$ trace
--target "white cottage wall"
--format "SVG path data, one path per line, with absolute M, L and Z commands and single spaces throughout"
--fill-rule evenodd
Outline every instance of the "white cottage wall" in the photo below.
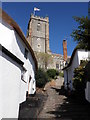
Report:
M 2 91 L 3 87 L 1 83 L 1 80 L 3 80 L 2 69 L 0 69 L 0 120 L 1 120 L 3 115 L 2 112 Z M 3 60 L 1 59 L 2 53 L 0 50 L 0 68 L 4 67 L 3 66 L 2 64 Z
M 64 86 L 66 90 L 67 88 L 67 70 L 65 68 L 64 73 Z
M 70 87 L 71 91 L 73 88 L 73 79 L 72 81 L 74 74 L 75 67 L 76 69 L 79 65 L 79 64 L 78 51 L 76 51 L 74 56 L 73 59 L 72 63 L 70 67 L 70 70 L 71 68 L 69 75 L 70 73 L 70 81 L 71 79 Z
M 87 82 L 86 85 L 85 93 L 85 97 L 88 102 L 90 102 L 90 82 Z
M 23 43 L 21 39 L 18 35 L 19 34 L 15 33 L 16 38 L 15 36 L 16 40 L 15 43 L 16 49 L 15 47 L 16 51 L 14 50 L 13 53 L 15 51 L 15 53 L 21 60 L 22 58 L 23 63 L 24 61 L 24 66 L 27 71 L 27 78 L 26 76 L 27 80 L 25 80 L 27 83 L 28 84 L 28 82 L 30 85 L 29 86 L 29 90 L 28 87 L 27 85 L 27 87 L 26 91 L 28 89 L 29 91 L 28 91 L 30 95 L 31 94 L 35 94 L 34 93 L 36 90 L 35 83 L 34 85 L 35 81 L 35 74 L 34 76 L 35 72 L 34 74 L 35 70 L 35 64 L 30 52 L 28 52 L 28 55 L 27 60 L 24 56 L 25 48 L 29 51 L 28 49 Z M 31 83 L 29 83 L 29 77 L 31 76 L 32 78 L 30 82 Z
M 68 80 L 69 86 L 68 86 L 72 91 L 72 68 L 70 66 L 68 69 Z
M 64 69 L 64 75 L 65 87 L 67 88 L 66 84 L 67 86 L 67 70 L 68 72 L 68 80 L 70 84 L 69 85 L 69 86 L 72 91 L 73 87 L 72 83 L 73 85 L 73 79 L 72 81 L 74 74 L 75 67 L 76 69 L 80 64 L 81 60 L 86 60 L 87 59 L 88 61 L 88 55 L 90 52 L 89 51 L 79 50 L 77 49 L 75 52 L 74 56 L 73 57 L 72 63 L 71 64 L 68 68 Z
M 34 75 L 35 65 L 35 64 L 30 52 L 26 46 L 21 39 L 17 33 L 17 32 L 14 31 L 12 27 L 3 22 L 3 23 L 4 24 L 0 23 L 0 37 L 3 39 L 0 39 L 0 43 L 12 53 L 24 62 L 24 66 L 25 68 L 28 72 L 26 79 L 27 78 L 25 81 L 28 83 L 29 77 L 31 75 L 33 79 L 33 81 L 35 81 Z M 28 57 L 27 60 L 24 56 L 25 48 L 29 51 L 28 53 Z M 31 87 L 33 86 L 34 88 L 34 90 L 36 90 L 34 82 L 33 83 L 33 85 Z M 33 94 L 35 91 L 33 92 L 30 91 L 28 92 Z M 27 87 L 26 90 L 28 89 Z M 32 84 L 31 82 L 30 84 Z
M 20 63 L 24 66 L 23 67 L 22 67 L 10 58 L 5 54 L 3 52 L 3 56 L 2 57 L 2 52 L 0 52 L 0 68 L 3 68 L 1 69 L 0 70 L 0 81 L 1 79 L 0 86 L 0 119 L 3 118 L 18 118 L 19 107 L 20 103 L 24 102 L 26 99 L 26 91 L 30 90 L 29 91 L 29 94 L 34 94 L 36 90 L 35 73 L 35 67 L 36 69 L 35 62 L 36 62 L 32 55 L 32 54 L 28 47 L 24 42 L 20 36 L 19 37 L 20 32 L 18 35 L 18 27 L 16 24 L 16 30 L 14 30 L 14 28 L 2 20 L 2 22 L 0 18 L 0 43 L 4 48 L 12 53 L 12 57 L 14 55 L 18 58 L 16 61 L 19 59 L 19 61 L 21 60 L 22 62 Z M 28 55 L 27 60 L 24 55 L 25 53 L 25 47 L 28 51 Z M 24 80 L 22 79 L 21 78 L 22 71 L 23 71 L 25 70 Z M 31 75 L 31 80 L 29 84 L 29 79 Z M 12 22 L 13 24 L 13 20 L 11 20 Z M 16 31 L 17 29 L 17 33 Z M 29 90 L 28 88 L 29 86 Z M 24 62 L 24 65 L 23 64 Z
M 12 31 L 12 27 L 11 27 L 4 22 L 2 20 L 2 24 L 0 20 L 0 44 L 1 44 L 10 51 L 11 51 L 12 47 L 11 45 L 12 43 L 12 38 L 13 36 Z
M 73 60 L 70 66 L 64 70 L 64 74 L 65 74 L 64 78 L 65 82 L 65 86 L 67 89 L 67 77 L 68 77 L 69 88 L 72 90 L 73 88 L 73 84 L 72 86 L 73 81 L 72 81 L 74 73 L 74 69 L 79 65 L 78 55 L 77 54 L 77 50 L 74 56 Z M 69 75 L 67 75 L 67 74 L 68 74 Z
M 78 55 L 78 51 L 76 51 L 74 56 L 73 59 L 71 66 L 72 72 L 72 78 L 74 74 L 74 72 L 73 74 L 75 67 L 76 69 L 79 65 L 79 60 Z
M 25 82 L 21 80 L 20 89 L 20 98 L 19 96 L 20 100 L 19 103 L 21 103 L 25 101 L 26 101 L 26 87 L 27 87 Z
M 88 60 L 88 55 L 89 51 L 85 51 L 81 50 L 83 51 L 78 51 L 78 53 L 79 65 L 80 65 L 81 60 Z
M 0 110 L 1 108 L 0 115 L 1 113 L 0 118 L 18 118 L 19 106 L 19 100 L 20 92 L 21 76 L 21 67 L 15 62 L 13 60 L 3 53 L 4 54 L 0 55 L 0 65 L 2 69 L 0 69 L 0 104 L 3 104 L 1 105 L 0 106 Z

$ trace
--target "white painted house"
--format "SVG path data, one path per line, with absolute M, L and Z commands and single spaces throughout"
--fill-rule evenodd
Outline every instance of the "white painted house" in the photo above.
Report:
M 85 97 L 88 102 L 90 102 L 90 82 L 87 82 L 86 85 L 85 93 Z
M 37 68 L 37 61 L 35 57 L 34 53 L 30 45 L 26 39 L 24 35 L 19 27 L 16 22 L 3 11 L 0 8 L 0 119 L 3 118 L 18 118 L 19 108 L 20 103 L 24 102 L 26 99 L 26 94 L 28 91 L 28 94 L 34 94 L 36 91 L 35 72 Z
M 73 85 L 72 82 L 74 81 L 72 81 L 74 74 L 74 69 L 78 67 L 80 64 L 81 60 L 88 60 L 89 58 L 89 56 L 90 52 L 88 51 L 87 51 L 80 49 L 74 49 L 74 50 L 71 57 L 69 64 L 63 69 L 64 71 L 64 83 L 65 89 L 69 89 L 68 88 L 71 90 L 73 89 Z
M 85 93 L 85 97 L 88 102 L 90 102 L 90 61 L 89 61 L 85 68 L 86 78 L 86 84 Z M 89 56 L 89 58 L 90 58 L 90 57 Z

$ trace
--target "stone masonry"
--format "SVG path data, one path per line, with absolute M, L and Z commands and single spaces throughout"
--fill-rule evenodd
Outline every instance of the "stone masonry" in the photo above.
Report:
M 34 16 L 32 13 L 28 24 L 27 35 L 27 39 L 30 44 L 31 45 L 34 52 L 37 53 L 35 52 L 40 53 L 45 53 L 50 54 L 53 60 L 53 63 L 49 62 L 49 65 L 47 65 L 47 69 L 54 68 L 52 69 L 56 69 L 60 71 L 61 71 L 65 64 L 65 62 L 67 59 L 67 44 L 65 40 L 63 42 L 64 49 L 63 47 L 64 53 L 64 58 L 63 55 L 54 53 L 51 52 L 49 46 L 49 17 L 45 17 L 45 18 L 38 16 Z M 44 65 L 41 65 L 42 61 L 41 62 L 37 59 L 38 62 L 39 67 L 42 66 Z M 70 58 L 69 56 L 68 58 Z M 36 57 L 37 58 L 37 55 Z
M 32 13 L 30 19 L 28 26 L 28 31 L 27 38 L 32 47 L 34 51 L 38 52 L 42 52 L 47 53 L 49 52 L 49 18 L 48 17 L 42 18 L 38 17 L 40 16 L 34 16 Z

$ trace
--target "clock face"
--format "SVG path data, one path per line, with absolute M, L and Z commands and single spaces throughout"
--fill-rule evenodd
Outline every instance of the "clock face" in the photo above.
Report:
M 38 52 L 40 52 L 41 46 L 38 42 L 37 49 L 38 47 Z
M 38 44 L 38 48 L 40 48 L 40 44 Z

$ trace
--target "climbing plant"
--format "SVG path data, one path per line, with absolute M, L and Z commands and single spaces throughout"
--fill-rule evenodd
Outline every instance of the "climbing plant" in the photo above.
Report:
M 79 92 L 84 91 L 84 90 L 86 86 L 85 73 L 85 67 L 88 61 L 81 61 L 81 65 L 80 63 L 79 67 L 75 68 L 74 73 L 73 81 L 73 85 L 75 89 L 75 90 Z

